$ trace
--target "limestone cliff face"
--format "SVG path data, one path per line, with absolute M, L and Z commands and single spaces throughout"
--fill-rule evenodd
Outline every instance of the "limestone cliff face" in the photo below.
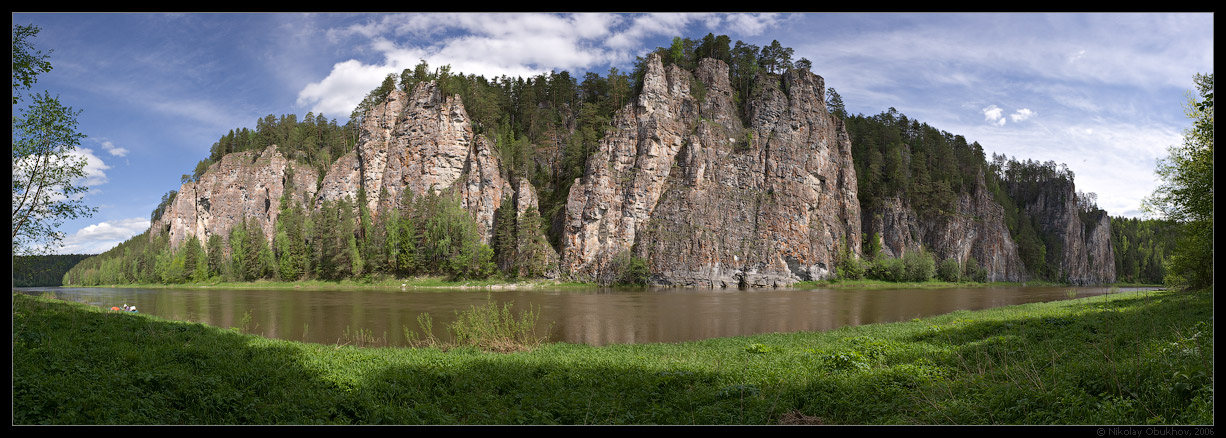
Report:
M 562 268 L 581 278 L 606 278 L 613 259 L 626 250 L 646 259 L 656 284 L 712 286 L 780 286 L 831 275 L 836 247 L 846 241 L 858 252 L 860 219 L 849 141 L 839 122 L 825 111 L 823 79 L 806 71 L 795 70 L 778 77 L 759 78 L 762 91 L 750 104 L 749 126 L 743 126 L 737 114 L 725 64 L 705 58 L 693 75 L 673 65 L 665 69 L 657 56 L 647 60 L 642 91 L 637 100 L 616 113 L 612 127 L 587 163 L 586 174 L 571 187 L 563 233 Z M 694 98 L 691 86 L 702 83 L 703 99 Z
M 177 247 L 193 235 L 198 237 L 202 244 L 215 234 L 225 237 L 233 226 L 247 219 L 255 219 L 270 242 L 275 233 L 275 222 L 280 210 L 281 199 L 288 183 L 287 172 L 290 162 L 278 152 L 274 145 L 259 153 L 252 151 L 229 154 L 213 165 L 196 181 L 183 184 L 174 201 L 151 227 L 155 231 L 168 233 L 171 246 Z M 291 199 L 305 205 L 314 196 L 317 174 L 310 166 L 294 166 Z
M 1116 277 L 1114 255 L 1110 237 L 1110 219 L 1103 210 L 1089 214 L 1084 223 L 1080 216 L 1074 185 L 1070 182 L 1045 184 L 1040 187 L 1036 199 L 1021 206 L 1035 219 L 1043 232 L 1053 234 L 1060 247 L 1056 248 L 1047 247 L 1047 251 L 1060 251 L 1059 279 L 1074 284 L 1100 284 L 1114 282 Z
M 359 188 L 365 190 L 369 210 L 375 215 L 398 206 L 406 191 L 420 197 L 427 192 L 459 194 L 461 205 L 473 215 L 485 243 L 489 243 L 495 213 L 504 197 L 513 197 L 516 192 L 507 176 L 491 143 L 486 138 L 474 135 L 470 120 L 459 96 L 444 96 L 435 82 L 419 83 L 408 93 L 398 89 L 392 91 L 382 104 L 376 105 L 362 121 L 356 150 L 338 159 L 326 174 L 317 200 L 337 200 L 347 197 L 356 201 Z M 538 208 L 534 203 L 519 208 Z
M 316 189 L 317 174 L 308 166 L 295 167 L 295 199 L 310 208 L 319 208 L 324 200 L 357 199 L 359 190 L 365 190 L 369 209 L 375 216 L 398 206 L 406 191 L 418 197 L 428 192 L 457 194 L 463 207 L 473 215 L 484 243 L 489 243 L 495 213 L 504 198 L 512 198 L 517 211 L 537 208 L 535 190 L 525 179 L 516 188 L 507 177 L 492 144 L 485 137 L 474 136 L 468 116 L 458 96 L 444 96 L 436 84 L 423 81 L 407 93 L 397 89 L 363 119 L 355 150 L 339 158 L 332 164 Z M 197 183 L 184 184 L 176 201 L 153 229 L 170 229 L 172 244 L 176 246 L 190 235 L 206 236 L 227 232 L 235 222 L 249 216 L 259 222 L 269 240 L 273 236 L 280 197 L 284 189 L 283 177 L 288 163 L 272 146 L 257 157 L 251 152 L 227 155 L 205 173 Z
M 986 271 L 988 281 L 1024 281 L 1029 278 L 1019 255 L 1018 249 L 1005 224 L 1003 207 L 992 199 L 984 183 L 983 176 L 979 175 L 972 193 L 962 194 L 959 198 L 956 212 L 922 218 L 903 199 L 895 198 L 885 201 L 879 211 L 868 213 L 868 236 L 879 235 L 884 254 L 891 257 L 902 257 L 906 252 L 918 250 L 921 246 L 933 254 L 937 262 L 952 258 L 964 265 L 971 257 Z

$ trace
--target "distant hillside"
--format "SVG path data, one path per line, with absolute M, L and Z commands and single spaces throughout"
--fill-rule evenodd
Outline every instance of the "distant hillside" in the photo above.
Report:
M 91 254 L 72 254 L 68 255 L 22 256 L 14 257 L 13 264 L 13 287 L 56 286 L 61 286 L 64 274 L 70 269 L 81 261 L 92 256 Z

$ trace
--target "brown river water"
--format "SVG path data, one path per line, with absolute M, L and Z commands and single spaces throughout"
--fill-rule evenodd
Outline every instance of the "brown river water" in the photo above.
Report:
M 1076 289 L 1078 298 L 1109 293 L 1109 287 L 1022 286 L 926 289 L 813 289 L 809 290 L 775 289 L 760 290 L 669 288 L 626 290 L 599 288 L 576 289 L 464 290 L 312 290 L 290 289 L 233 290 L 205 289 L 69 288 L 14 288 L 15 292 L 37 295 L 49 291 L 59 298 L 109 309 L 113 306 L 135 305 L 139 312 L 170 319 L 198 322 L 225 328 L 245 326 L 246 332 L 273 338 L 327 344 L 352 342 L 354 332 L 367 332 L 390 347 L 407 345 L 403 327 L 417 328 L 417 315 L 428 312 L 434 321 L 435 335 L 444 335 L 456 312 L 483 305 L 491 298 L 500 306 L 511 302 L 512 312 L 532 308 L 539 313 L 538 332 L 548 332 L 550 341 L 596 345 L 627 343 L 677 342 L 778 332 L 823 331 L 854 325 L 901 321 L 964 310 L 974 310 L 1018 304 L 1069 299 L 1068 290 Z M 1123 287 L 1115 291 L 1137 290 Z

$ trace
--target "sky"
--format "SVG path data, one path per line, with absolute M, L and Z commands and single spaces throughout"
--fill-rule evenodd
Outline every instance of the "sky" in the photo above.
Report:
M 522 76 L 565 70 L 580 78 L 587 72 L 630 71 L 635 58 L 669 43 L 675 35 L 698 39 L 710 32 L 762 47 L 774 40 L 794 49 L 793 59 L 807 58 L 828 87 L 836 89 L 851 114 L 875 115 L 890 109 L 982 145 L 989 160 L 993 154 L 1066 164 L 1074 173 L 1077 190 L 1097 194 L 1097 204 L 1112 216 L 1146 217 L 1140 203 L 1159 184 L 1153 169 L 1192 124 L 1184 110 L 1196 74 L 1214 72 L 1213 14 L 1106 13 L 1100 14 L 943 13 L 517 14 L 88 13 L 12 13 L 13 23 L 40 27 L 34 48 L 48 54 L 53 70 L 40 76 L 30 92 L 47 91 L 80 113 L 78 130 L 87 136 L 76 151 L 88 159 L 85 202 L 98 209 L 91 217 L 63 223 L 64 243 L 54 253 L 100 253 L 149 228 L 151 211 L 209 152 L 210 146 L 231 129 L 254 128 L 257 119 L 266 115 L 320 113 L 343 124 L 356 104 L 389 73 L 397 73 L 423 60 L 464 74 Z

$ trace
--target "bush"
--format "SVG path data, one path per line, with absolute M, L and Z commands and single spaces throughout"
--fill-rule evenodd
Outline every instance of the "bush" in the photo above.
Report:
M 953 282 L 960 281 L 962 267 L 955 258 L 950 258 L 943 261 L 938 268 L 937 272 L 938 276 L 942 281 Z
M 964 266 L 963 278 L 965 278 L 977 282 L 987 282 L 987 271 L 979 265 L 974 257 L 969 258 Z
M 884 256 L 880 256 L 873 260 L 870 265 L 869 272 L 869 277 L 874 279 L 897 282 L 905 280 L 905 267 L 901 259 Z
M 869 267 L 867 262 L 860 259 L 852 258 L 843 261 L 837 269 L 839 279 L 858 280 L 864 278 Z
M 428 313 L 420 314 L 417 319 L 424 338 L 407 327 L 403 328 L 406 338 L 411 345 L 418 347 L 432 346 L 446 349 L 455 346 L 472 346 L 482 350 L 503 353 L 529 350 L 544 343 L 548 338 L 549 328 L 543 336 L 536 333 L 536 328 L 539 317 L 539 309 L 530 308 L 526 311 L 512 312 L 512 303 L 506 303 L 500 309 L 493 298 L 487 296 L 487 302 L 479 307 L 474 305 L 467 311 L 456 311 L 456 320 L 447 327 L 454 339 L 454 344 L 443 343 L 433 332 L 433 321 Z
M 630 250 L 624 250 L 616 255 L 610 263 L 601 279 L 601 283 L 606 284 L 634 286 L 646 286 L 650 275 L 650 272 L 645 260 L 632 254 Z
M 935 275 L 935 262 L 931 254 L 921 249 L 922 250 L 909 252 L 903 256 L 903 262 L 905 269 L 905 281 L 918 282 L 923 282 L 932 279 Z

